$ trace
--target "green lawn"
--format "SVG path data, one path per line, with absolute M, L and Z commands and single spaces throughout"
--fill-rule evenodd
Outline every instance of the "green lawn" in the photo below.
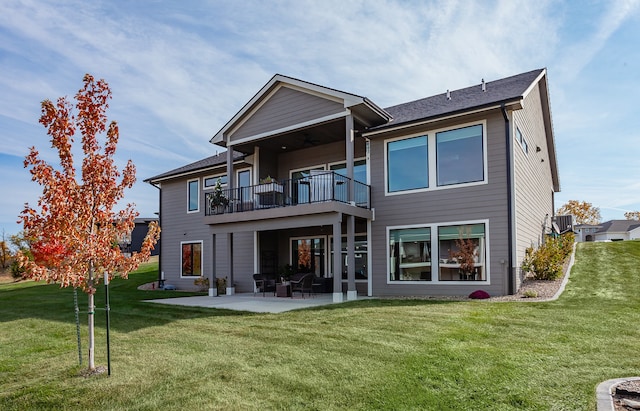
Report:
M 595 386 L 606 379 L 640 375 L 640 269 L 640 242 L 580 244 L 570 282 L 559 301 L 544 303 L 441 302 L 413 300 L 368 300 L 280 314 L 260 314 L 148 304 L 140 300 L 176 294 L 171 292 L 136 290 L 137 285 L 157 279 L 156 265 L 148 265 L 126 279 L 111 283 L 111 346 L 112 376 L 79 377 L 72 290 L 32 282 L 0 285 L 0 410 L 47 409 L 103 409 L 107 410 L 208 409 L 234 410 L 257 409 L 293 409 L 558 410 L 595 410 Z M 106 365 L 104 311 L 97 311 L 96 363 Z M 81 314 L 83 353 L 86 365 L 86 313 Z M 103 287 L 97 294 L 98 306 L 104 306 Z M 86 298 L 81 296 L 81 309 L 86 312 Z

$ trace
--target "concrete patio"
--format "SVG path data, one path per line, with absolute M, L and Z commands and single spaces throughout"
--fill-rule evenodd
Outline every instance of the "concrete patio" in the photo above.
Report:
M 310 297 L 306 295 L 303 298 L 297 294 L 294 298 L 286 297 L 275 297 L 270 293 L 263 297 L 261 293 L 254 294 L 252 293 L 241 293 L 232 295 L 224 295 L 215 297 L 205 296 L 196 296 L 149 300 L 145 300 L 152 303 L 174 305 L 190 306 L 223 309 L 261 313 L 279 313 L 299 309 L 329 305 L 334 304 L 333 299 L 333 294 L 315 294 Z M 358 300 L 372 297 L 358 296 Z M 342 300 L 347 301 L 345 293 Z

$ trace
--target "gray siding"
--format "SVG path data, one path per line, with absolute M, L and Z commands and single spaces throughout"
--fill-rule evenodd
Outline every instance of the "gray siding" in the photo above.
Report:
M 516 235 L 516 266 L 520 268 L 526 247 L 535 246 L 541 245 L 545 220 L 548 227 L 554 213 L 553 206 L 553 187 L 548 150 L 543 118 L 541 96 L 539 87 L 534 87 L 524 101 L 524 109 L 514 112 L 513 116 L 514 122 L 513 133 L 515 185 Z M 520 130 L 528 144 L 529 150 L 526 154 L 516 139 L 516 127 Z M 540 151 L 536 152 L 536 147 L 540 147 Z
M 214 258 L 213 247 L 213 235 L 209 226 L 204 223 L 204 195 L 202 191 L 202 177 L 211 175 L 211 171 L 198 175 L 201 193 L 200 200 L 200 211 L 196 213 L 187 213 L 187 181 L 197 177 L 182 178 L 162 183 L 162 214 L 161 249 L 162 269 L 164 273 L 166 283 L 174 285 L 180 289 L 195 289 L 193 282 L 196 277 L 190 278 L 180 278 L 181 266 L 181 242 L 202 241 L 203 245 L 203 274 L 211 279 L 213 271 Z M 253 290 L 252 276 L 254 268 L 253 263 L 253 233 L 239 233 L 234 235 L 234 281 L 237 287 L 236 291 L 240 292 Z M 227 236 L 218 234 L 216 238 L 216 272 L 218 277 L 224 277 L 228 275 L 227 254 Z
M 344 162 L 346 158 L 346 149 L 345 142 L 335 142 L 337 143 L 325 144 L 310 148 L 281 154 L 278 157 L 278 174 L 279 178 L 284 179 L 289 178 L 289 171 L 292 170 L 302 169 L 339 162 Z M 362 158 L 366 156 L 364 139 L 358 137 L 354 144 L 354 158 Z
M 345 111 L 343 104 L 286 87 L 281 87 L 256 112 L 252 113 L 250 118 L 229 136 L 233 142 L 243 138 L 302 123 Z
M 508 283 L 504 261 L 508 261 L 507 230 L 507 194 L 506 157 L 504 121 L 498 110 L 482 115 L 475 115 L 437 123 L 421 129 L 406 130 L 403 134 L 408 135 L 417 132 L 424 132 L 473 121 L 486 120 L 488 176 L 488 184 L 466 187 L 451 188 L 417 193 L 385 196 L 384 157 L 384 140 L 389 137 L 396 137 L 402 135 L 398 133 L 374 137 L 371 144 L 371 159 L 372 199 L 376 217 L 372 225 L 372 242 L 370 249 L 372 254 L 373 288 L 373 295 L 466 295 L 477 289 L 483 289 L 493 295 L 500 295 L 508 293 Z M 387 264 L 388 245 L 386 237 L 387 227 L 394 226 L 455 222 L 469 220 L 488 220 L 489 242 L 487 267 L 490 283 L 448 284 L 435 284 L 427 282 L 423 284 L 387 284 L 388 271 Z M 438 235 L 432 232 L 432 241 L 436 241 Z

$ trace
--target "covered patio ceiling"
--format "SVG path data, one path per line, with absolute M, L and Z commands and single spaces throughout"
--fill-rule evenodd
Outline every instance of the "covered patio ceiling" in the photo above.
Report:
M 341 141 L 345 141 L 346 135 L 345 119 L 341 118 L 336 120 L 296 130 L 278 135 L 269 136 L 257 141 L 252 141 L 242 144 L 233 145 L 234 150 L 247 154 L 253 153 L 255 145 L 274 153 L 279 153 L 299 150 L 311 148 L 317 146 Z M 356 120 L 354 126 L 355 130 L 361 130 L 365 127 Z

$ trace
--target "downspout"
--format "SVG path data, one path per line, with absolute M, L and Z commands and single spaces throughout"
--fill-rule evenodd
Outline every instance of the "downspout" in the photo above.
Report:
M 161 250 L 162 242 L 161 238 L 162 236 L 162 230 L 160 236 L 156 245 L 160 247 L 158 251 L 158 283 L 159 287 L 163 287 L 164 279 L 162 273 L 162 254 Z M 162 227 L 162 191 L 161 187 L 151 182 L 150 183 L 151 185 L 159 190 L 159 200 L 158 223 L 161 229 Z
M 506 160 L 507 176 L 507 224 L 508 236 L 507 234 L 508 248 L 507 268 L 508 270 L 508 294 L 511 295 L 515 292 L 515 286 L 513 268 L 513 213 L 512 194 L 513 196 L 512 181 L 513 177 L 511 156 L 512 148 L 512 141 L 510 135 L 510 124 L 504 103 L 501 104 L 501 109 L 505 123 Z

